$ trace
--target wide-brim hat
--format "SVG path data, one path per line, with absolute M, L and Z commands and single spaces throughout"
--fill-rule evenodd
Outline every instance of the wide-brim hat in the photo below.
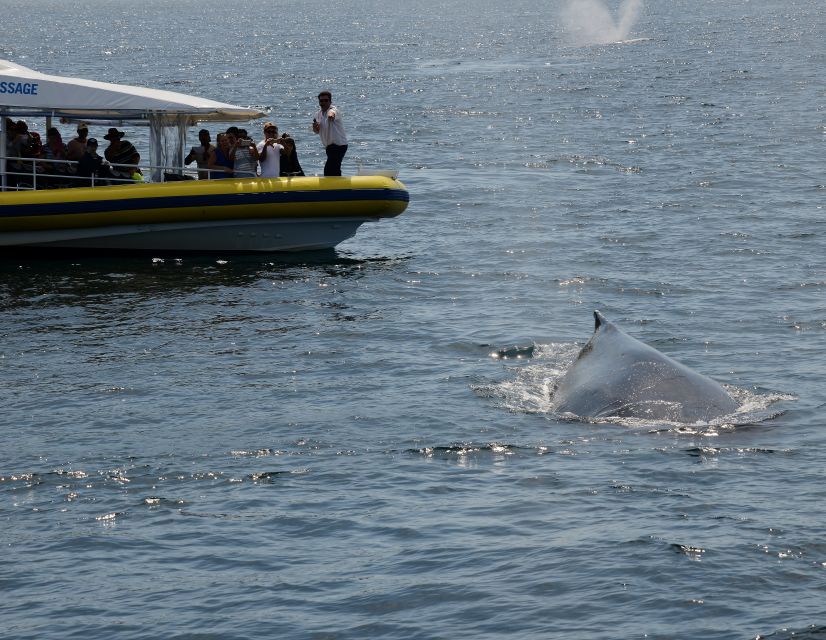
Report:
M 116 128 L 109 128 L 108 133 L 103 138 L 110 141 L 123 138 L 126 135 L 125 132 L 120 131 Z

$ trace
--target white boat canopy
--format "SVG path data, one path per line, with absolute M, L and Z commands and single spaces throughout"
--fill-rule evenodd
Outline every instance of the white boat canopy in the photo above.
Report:
M 71 119 L 149 119 L 154 115 L 162 115 L 173 118 L 177 116 L 190 116 L 190 124 L 202 121 L 247 121 L 266 115 L 260 111 L 175 92 L 75 78 L 44 74 L 6 60 L 0 60 L 0 112 L 4 115 L 42 116 L 63 117 Z
M 176 92 L 75 78 L 44 74 L 7 60 L 0 60 L 0 157 L 0 172 L 5 173 L 6 139 L 6 117 L 37 116 L 70 120 L 130 120 L 148 124 L 150 128 L 150 157 L 152 165 L 159 167 L 169 165 L 182 166 L 186 129 L 202 121 L 215 121 L 222 122 L 247 121 L 266 116 L 260 110 L 242 107 Z M 161 170 L 153 171 L 153 179 L 158 179 Z M 176 132 L 171 137 L 164 134 L 171 128 Z

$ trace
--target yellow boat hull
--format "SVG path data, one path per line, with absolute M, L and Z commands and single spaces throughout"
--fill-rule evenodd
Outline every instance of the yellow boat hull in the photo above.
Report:
M 353 235 L 362 223 L 397 216 L 405 210 L 409 201 L 408 189 L 398 180 L 382 176 L 316 177 L 228 179 L 208 181 L 186 181 L 0 193 L 0 246 L 183 251 L 223 250 L 236 251 L 289 251 L 330 248 Z

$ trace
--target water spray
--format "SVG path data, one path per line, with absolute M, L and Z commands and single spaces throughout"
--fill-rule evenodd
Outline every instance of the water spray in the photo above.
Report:
M 637 20 L 642 4 L 642 0 L 625 0 L 619 8 L 618 15 L 616 19 L 609 8 L 603 0 L 569 0 L 562 13 L 562 18 L 565 30 L 574 45 L 581 46 L 615 43 L 626 41 L 630 32 Z

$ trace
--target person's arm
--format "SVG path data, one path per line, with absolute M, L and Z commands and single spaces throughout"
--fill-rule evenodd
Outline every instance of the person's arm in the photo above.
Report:
M 194 152 L 195 148 L 193 147 L 190 152 L 186 157 L 184 160 L 184 164 L 187 165 L 191 163 L 194 159 Z

